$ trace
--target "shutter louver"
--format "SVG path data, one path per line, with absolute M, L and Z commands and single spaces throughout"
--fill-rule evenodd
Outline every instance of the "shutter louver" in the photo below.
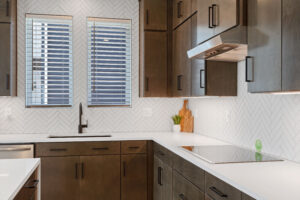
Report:
M 129 20 L 102 19 L 96 18 L 88 18 L 88 106 L 131 106 L 131 21 Z
M 26 17 L 26 107 L 37 106 L 72 106 L 72 100 L 73 91 L 72 81 L 72 66 L 73 68 L 72 59 L 72 17 L 66 16 L 58 16 L 36 15 L 27 14 Z

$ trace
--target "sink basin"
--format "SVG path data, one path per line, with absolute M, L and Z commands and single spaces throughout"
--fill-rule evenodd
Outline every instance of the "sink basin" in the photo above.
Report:
M 84 134 L 80 135 L 49 135 L 48 138 L 82 138 L 97 137 L 111 137 L 113 136 L 108 134 L 104 135 L 87 135 Z

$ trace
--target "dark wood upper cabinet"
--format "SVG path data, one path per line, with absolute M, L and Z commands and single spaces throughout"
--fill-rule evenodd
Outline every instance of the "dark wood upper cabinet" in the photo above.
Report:
M 0 0 L 0 58 L 1 62 L 0 63 L 0 96 L 16 96 L 17 94 L 17 52 L 17 0 Z
M 239 24 L 239 16 L 238 5 L 242 0 L 198 0 L 197 3 L 198 12 L 197 13 L 198 17 L 197 28 L 197 43 L 201 43 L 227 30 Z
M 173 28 L 175 28 L 188 18 L 188 17 L 192 15 L 192 1 L 196 1 L 194 0 L 173 0 Z
M 80 200 L 80 186 L 79 182 L 80 176 L 79 168 L 80 158 L 79 156 L 71 156 L 69 157 L 45 157 L 41 158 L 41 178 L 42 176 L 41 185 L 41 199 L 46 200 Z
M 147 155 L 145 154 L 130 154 L 126 155 L 122 155 L 121 158 L 121 199 L 124 200 L 147 200 Z
M 167 32 L 161 32 L 147 31 L 143 33 L 145 37 L 144 44 L 145 42 L 144 49 L 144 88 L 143 92 L 145 97 L 163 97 L 167 96 Z
M 142 0 L 144 5 L 144 29 L 147 30 L 157 30 L 166 31 L 167 29 L 167 0 Z
M 300 60 L 298 47 L 300 44 L 299 34 L 300 18 L 298 11 L 300 4 L 298 0 L 268 0 L 262 1 L 252 0 L 248 0 L 248 56 L 246 60 L 246 80 L 248 83 L 248 91 L 253 93 L 272 92 L 291 92 L 300 90 L 300 71 L 298 65 Z

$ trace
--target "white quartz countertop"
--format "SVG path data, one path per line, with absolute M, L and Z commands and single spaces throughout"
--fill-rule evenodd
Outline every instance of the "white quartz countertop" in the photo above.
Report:
M 24 143 L 47 142 L 64 142 L 87 141 L 107 141 L 130 140 L 152 140 L 158 143 L 178 155 L 231 185 L 256 199 L 263 200 L 283 200 L 287 199 L 292 200 L 300 200 L 300 164 L 288 161 L 274 162 L 248 163 L 218 164 L 211 164 L 197 157 L 186 151 L 179 148 L 178 146 L 205 145 L 227 145 L 227 143 L 207 137 L 199 135 L 183 133 L 178 134 L 163 132 L 146 133 L 140 132 L 135 133 L 108 133 L 113 136 L 109 138 L 60 138 L 50 139 L 47 134 L 10 134 L 0 135 L 0 143 Z M 0 182 L 0 187 L 2 186 L 2 182 Z
M 35 159 L 31 158 L 29 159 L 0 159 L 0 200 L 13 200 L 34 171 L 36 170 L 40 163 L 40 159 Z

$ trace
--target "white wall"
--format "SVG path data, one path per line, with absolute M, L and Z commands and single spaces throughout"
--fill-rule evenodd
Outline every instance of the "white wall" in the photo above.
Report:
M 263 144 L 263 151 L 283 157 L 292 160 L 300 162 L 300 95 L 283 95 L 261 94 L 249 94 L 247 91 L 247 84 L 244 82 L 245 78 L 245 62 L 240 62 L 238 66 L 238 97 L 216 98 L 191 99 L 190 107 L 195 115 L 195 131 L 199 133 L 213 137 L 235 144 L 247 147 L 254 148 L 255 139 L 261 139 Z
M 87 98 L 87 46 L 86 19 L 88 16 L 95 17 L 120 18 L 132 19 L 132 87 L 133 91 L 132 102 L 132 108 L 88 108 L 84 106 L 84 111 L 89 121 L 89 125 L 88 132 L 141 131 L 167 131 L 171 130 L 171 120 L 170 116 L 177 112 L 181 105 L 182 100 L 176 99 L 144 99 L 138 98 L 138 52 L 139 41 L 138 34 L 138 7 L 138 0 L 18 0 L 18 97 L 0 97 L 0 133 L 46 133 L 69 132 L 76 132 L 78 124 L 78 103 L 83 102 L 86 106 Z M 74 108 L 25 108 L 25 13 L 46 14 L 69 15 L 73 15 L 73 47 L 74 69 Z M 147 117 L 144 108 L 151 108 L 153 112 L 152 117 Z M 7 118 L 6 113 L 11 109 L 11 116 Z

